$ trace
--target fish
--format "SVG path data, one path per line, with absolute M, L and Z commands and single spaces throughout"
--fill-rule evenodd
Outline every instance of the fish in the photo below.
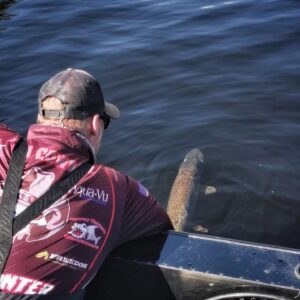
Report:
M 172 186 L 168 201 L 167 212 L 176 231 L 187 231 L 192 228 L 190 223 L 189 225 L 189 216 L 193 211 L 197 202 L 202 188 L 201 183 L 201 176 L 203 172 L 204 162 L 204 156 L 201 150 L 196 148 L 188 152 L 180 166 L 176 177 Z

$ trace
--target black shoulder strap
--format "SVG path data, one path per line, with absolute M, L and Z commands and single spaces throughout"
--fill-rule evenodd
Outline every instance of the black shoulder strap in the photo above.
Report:
M 12 154 L 11 161 L 9 166 L 5 183 L 3 190 L 2 199 L 0 205 L 0 274 L 1 274 L 7 259 L 11 247 L 12 241 L 13 219 L 15 207 L 18 195 L 27 153 L 27 144 L 22 137 L 16 145 Z
M 44 210 L 50 206 L 65 194 L 88 172 L 92 165 L 90 162 L 86 162 L 62 179 L 57 182 L 42 196 L 34 202 L 22 212 L 13 220 L 14 213 L 25 163 L 27 150 L 27 143 L 22 138 L 15 147 L 11 159 L 3 191 L 2 198 L 0 205 L 0 275 L 2 272 L 11 248 L 13 235 L 22 229 L 34 219 L 39 216 L 42 212 Z
M 86 162 L 66 176 L 64 179 L 60 180 L 53 185 L 45 194 L 35 201 L 15 218 L 13 225 L 13 235 L 22 229 L 34 219 L 39 216 L 42 212 L 44 210 L 50 206 L 70 190 L 88 171 L 91 168 L 92 164 L 88 162 Z

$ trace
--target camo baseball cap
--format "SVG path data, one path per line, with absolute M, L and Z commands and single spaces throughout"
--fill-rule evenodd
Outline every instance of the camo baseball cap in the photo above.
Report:
M 39 114 L 45 117 L 62 119 L 66 118 L 75 119 L 84 119 L 95 114 L 99 114 L 101 118 L 108 119 L 112 118 L 116 119 L 120 116 L 120 112 L 118 108 L 111 103 L 105 102 L 100 85 L 96 79 L 90 74 L 83 70 L 69 68 L 56 74 L 43 84 L 40 90 L 38 99 L 39 105 Z M 46 110 L 42 108 L 42 101 L 51 96 L 60 100 L 64 107 L 62 110 Z

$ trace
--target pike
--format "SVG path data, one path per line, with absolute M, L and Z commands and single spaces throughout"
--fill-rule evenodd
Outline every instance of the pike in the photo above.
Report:
M 200 194 L 200 181 L 203 169 L 203 165 L 204 161 L 203 153 L 198 149 L 192 149 L 186 156 L 181 164 L 177 175 L 172 187 L 168 201 L 167 212 L 174 226 L 175 230 L 180 231 L 187 231 L 190 226 L 189 221 L 189 216 L 195 206 Z

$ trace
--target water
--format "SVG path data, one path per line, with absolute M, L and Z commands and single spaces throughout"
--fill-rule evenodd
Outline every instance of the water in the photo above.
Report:
M 191 148 L 199 147 L 204 151 L 205 165 L 202 184 L 216 186 L 217 192 L 200 198 L 194 216 L 195 222 L 208 229 L 208 234 L 271 244 L 300 248 L 300 137 L 299 99 L 300 91 L 300 6 L 298 1 L 289 0 L 177 1 L 68 1 L 7 1 L 0 1 L 0 119 L 7 118 L 6 122 L 10 127 L 23 133 L 35 119 L 37 94 L 41 84 L 55 73 L 67 67 L 84 68 L 96 76 L 102 84 L 105 97 L 120 107 L 123 116 L 112 125 L 105 136 L 99 160 L 119 169 L 143 182 L 165 207 L 180 161 Z

